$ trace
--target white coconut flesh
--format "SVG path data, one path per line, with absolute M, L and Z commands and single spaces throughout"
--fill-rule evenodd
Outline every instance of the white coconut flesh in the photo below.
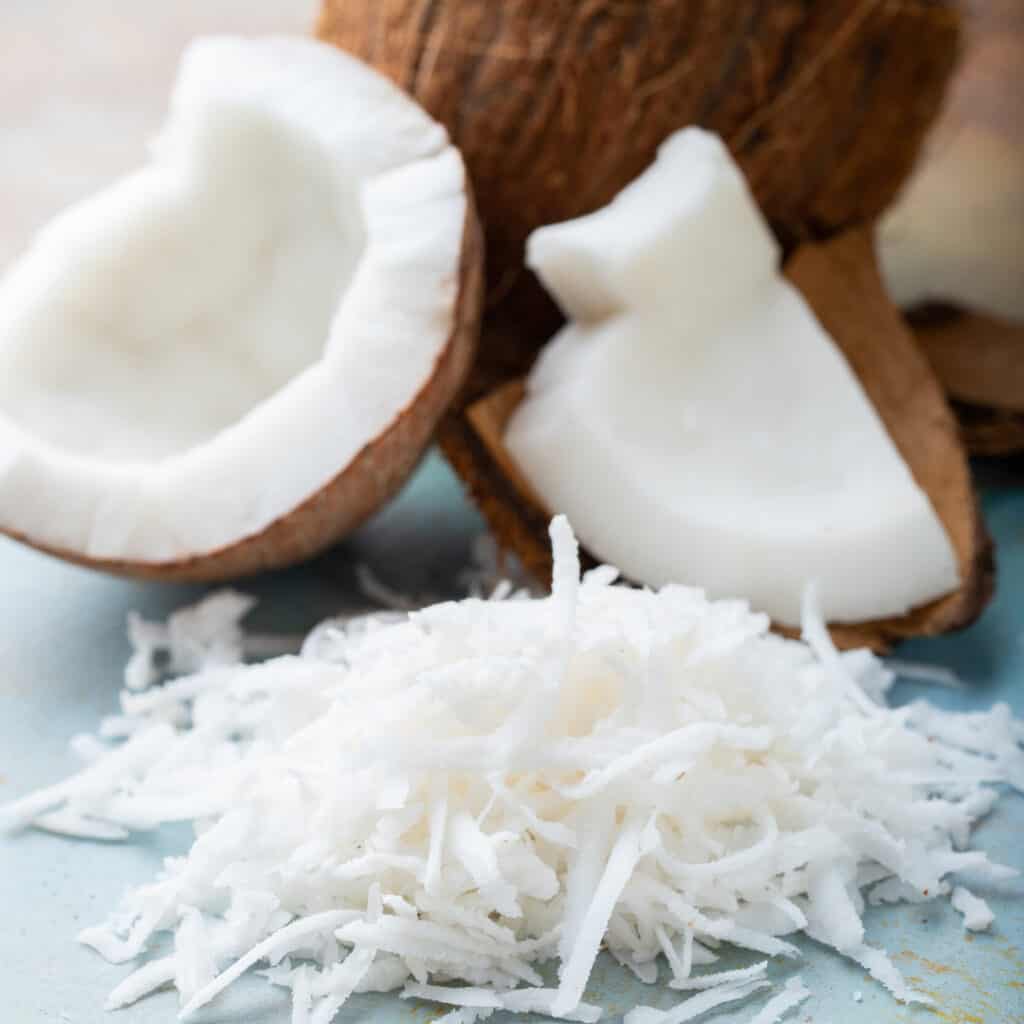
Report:
M 815 582 L 824 614 L 829 621 L 862 621 L 899 614 L 958 587 L 955 552 L 928 498 L 918 486 L 848 364 L 798 292 L 779 274 L 780 250 L 723 143 L 710 134 L 689 128 L 666 141 L 655 163 L 607 207 L 587 217 L 538 230 L 529 241 L 528 260 L 572 322 L 543 351 L 506 433 L 507 448 L 548 508 L 568 514 L 589 551 L 650 586 L 674 581 L 700 585 L 714 597 L 743 596 L 782 624 L 797 624 L 804 587 Z
M 161 561 L 213 551 L 261 530 L 333 479 L 408 408 L 431 377 L 453 331 L 467 202 L 464 166 L 443 129 L 402 92 L 363 64 L 326 45 L 309 40 L 209 38 L 193 43 L 184 56 L 167 121 L 146 167 L 56 218 L 0 283 L 0 527 L 90 558 Z

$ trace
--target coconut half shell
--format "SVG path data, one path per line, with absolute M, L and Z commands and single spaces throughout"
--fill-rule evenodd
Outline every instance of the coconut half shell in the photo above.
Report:
M 464 163 L 441 126 L 392 83 L 365 65 L 312 38 L 212 39 L 195 40 L 183 58 L 165 127 L 146 167 L 68 210 L 45 229 L 0 284 L 0 532 L 70 561 L 120 574 L 171 580 L 220 580 L 303 561 L 354 529 L 399 489 L 429 444 L 438 421 L 462 387 L 475 356 L 483 294 L 482 238 Z
M 841 647 L 869 646 L 881 651 L 903 637 L 936 634 L 967 625 L 978 615 L 993 591 L 994 573 L 991 543 L 981 518 L 957 425 L 938 381 L 885 292 L 875 265 L 872 240 L 867 230 L 856 230 L 826 243 L 802 245 L 787 262 L 786 275 L 801 292 L 854 370 L 914 477 L 930 499 L 953 544 L 963 584 L 957 591 L 898 618 L 831 627 L 835 640 Z M 470 405 L 464 416 L 446 416 L 441 429 L 442 445 L 502 544 L 516 553 L 531 572 L 546 581 L 552 567 L 545 533 L 550 514 L 513 461 L 503 443 L 504 428 L 524 393 L 523 382 L 515 379 Z
M 261 530 L 219 549 L 180 559 L 157 561 L 89 558 L 76 551 L 46 545 L 25 534 L 0 526 L 0 532 L 49 554 L 83 566 L 123 576 L 169 582 L 217 582 L 298 564 L 327 549 L 359 526 L 400 490 L 415 468 L 432 439 L 438 422 L 462 388 L 476 354 L 483 292 L 482 237 L 471 201 L 467 209 L 459 276 L 459 289 L 450 336 L 422 388 L 386 431 L 367 444 L 345 469 L 288 513 Z

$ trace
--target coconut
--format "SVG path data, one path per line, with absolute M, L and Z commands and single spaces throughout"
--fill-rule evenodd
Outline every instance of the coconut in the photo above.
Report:
M 942 631 L 973 619 L 991 588 L 991 551 L 978 512 L 956 426 L 941 391 L 880 287 L 868 238 L 859 232 L 830 247 L 814 245 L 872 220 L 889 204 L 913 163 L 956 58 L 958 17 L 947 5 L 918 2 L 807 5 L 783 0 L 756 10 L 745 4 L 595 3 L 464 0 L 429 0 L 413 9 L 401 0 L 325 0 L 317 34 L 369 60 L 409 90 L 450 129 L 474 178 L 487 239 L 488 293 L 480 357 L 456 409 L 441 422 L 440 441 L 500 540 L 543 579 L 551 569 L 544 537 L 550 513 L 506 450 L 502 436 L 536 355 L 562 322 L 557 307 L 525 269 L 525 241 L 535 229 L 586 215 L 605 206 L 652 161 L 659 145 L 674 131 L 696 123 L 723 137 L 785 253 L 800 252 L 789 264 L 815 280 L 797 284 L 853 367 L 912 474 L 935 508 L 954 549 L 960 587 L 908 615 L 846 625 L 836 633 L 841 642 L 883 646 L 898 636 Z M 850 311 L 850 322 L 834 324 L 823 306 Z M 912 413 L 901 410 L 908 382 L 915 387 Z
M 287 564 L 309 557 L 360 523 L 398 488 L 418 461 L 440 417 L 466 377 L 476 342 L 482 283 L 480 236 L 463 161 L 442 127 L 390 82 L 355 59 L 313 40 L 210 38 L 193 43 L 184 56 L 169 115 L 147 167 L 64 213 L 44 230 L 0 285 L 0 530 L 54 554 L 115 572 L 171 579 L 216 579 Z
M 895 204 L 881 221 L 879 235 L 881 264 L 886 283 L 897 302 L 910 311 L 915 333 L 950 396 L 968 406 L 990 407 L 990 415 L 970 408 L 962 418 L 965 436 L 972 450 L 984 455 L 1024 447 L 1024 275 L 1024 124 L 1019 113 L 1024 94 L 1024 7 L 1012 0 L 960 0 L 965 16 L 965 48 L 945 105 L 929 137 L 916 170 Z
M 656 163 L 602 212 L 536 232 L 529 242 L 530 261 L 573 322 L 548 347 L 530 376 L 526 400 L 516 382 L 469 407 L 468 418 L 482 444 L 475 461 L 461 463 L 493 524 L 538 574 L 547 572 L 538 527 L 551 510 L 569 512 L 595 559 L 615 559 L 632 579 L 655 586 L 678 578 L 708 588 L 712 595 L 740 594 L 785 627 L 798 622 L 804 585 L 815 579 L 838 640 L 882 646 L 898 636 L 962 626 L 983 603 L 991 582 L 986 546 L 956 425 L 938 386 L 872 271 L 870 233 L 856 231 L 827 244 L 801 247 L 789 262 L 786 282 L 774 269 L 778 251 L 720 141 L 692 128 L 667 140 Z M 485 477 L 489 462 L 505 480 L 505 494 Z
M 958 402 L 1014 413 L 1024 413 L 1024 325 L 1019 326 L 980 314 L 946 308 L 927 308 L 910 317 L 910 323 L 917 339 L 948 394 Z
M 557 309 L 524 266 L 524 244 L 532 230 L 600 209 L 653 161 L 657 148 L 670 133 L 695 123 L 725 138 L 775 232 L 787 248 L 873 218 L 889 204 L 912 165 L 955 59 L 958 36 L 956 12 L 931 0 L 900 0 L 895 3 L 783 0 L 757 5 L 741 2 L 522 0 L 324 0 L 317 35 L 370 62 L 405 88 L 447 127 L 465 157 L 475 187 L 486 239 L 488 290 L 484 342 L 464 403 L 523 373 L 560 321 Z

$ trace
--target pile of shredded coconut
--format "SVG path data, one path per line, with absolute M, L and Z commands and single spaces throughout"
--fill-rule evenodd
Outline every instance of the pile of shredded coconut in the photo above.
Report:
M 135 621 L 136 649 L 119 715 L 73 745 L 86 764 L 76 776 L 0 810 L 0 828 L 36 827 L 110 840 L 175 821 L 193 821 L 196 842 L 152 883 L 128 892 L 116 914 L 80 937 L 110 961 L 142 963 L 110 995 L 108 1007 L 121 1007 L 164 985 L 178 988 L 186 1018 L 258 964 L 273 983 L 291 989 L 296 1023 L 327 1024 L 353 992 L 390 991 L 451 1005 L 446 1024 L 469 1024 L 500 1009 L 594 1022 L 602 1013 L 582 997 L 601 948 L 651 984 L 665 963 L 672 988 L 688 994 L 673 1011 L 637 1007 L 626 1024 L 683 1024 L 718 1006 L 771 990 L 764 961 L 744 970 L 700 972 L 723 942 L 771 957 L 798 957 L 787 936 L 801 931 L 862 965 L 901 1001 L 929 1001 L 909 988 L 884 951 L 866 944 L 861 916 L 866 902 L 919 901 L 949 895 L 957 871 L 1001 879 L 1015 873 L 968 848 L 972 826 L 997 800 L 996 781 L 1024 789 L 1024 726 L 1002 705 L 984 713 L 953 714 L 919 703 L 895 710 L 883 704 L 891 674 L 866 651 L 838 654 L 808 601 L 804 643 L 771 635 L 765 618 L 738 601 L 707 601 L 700 591 L 674 584 L 656 592 L 615 585 L 616 571 L 602 566 L 580 577 L 576 545 L 566 520 L 552 522 L 555 569 L 552 595 L 538 599 L 519 592 L 323 624 L 297 654 L 245 666 L 247 643 L 238 623 L 251 605 L 237 594 L 219 594 L 161 627 Z M 750 1021 L 774 1024 L 809 995 L 798 976 L 774 992 Z M 983 901 L 958 885 L 952 899 L 972 928 L 992 920 Z M 158 685 L 158 659 L 190 674 Z M 173 934 L 173 951 L 157 958 L 149 950 L 162 933 Z M 557 960 L 557 987 L 546 987 L 538 966 Z

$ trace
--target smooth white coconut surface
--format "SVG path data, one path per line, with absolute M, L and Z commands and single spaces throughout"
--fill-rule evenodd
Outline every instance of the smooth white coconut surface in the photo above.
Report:
M 668 139 L 654 165 L 601 212 L 538 231 L 530 238 L 528 260 L 573 322 L 551 341 L 531 374 L 526 395 L 509 424 L 506 445 L 550 510 L 568 513 L 587 549 L 651 586 L 676 581 L 702 586 L 714 597 L 740 595 L 781 623 L 797 624 L 804 586 L 816 582 L 824 614 L 831 621 L 859 621 L 902 613 L 959 585 L 954 550 L 928 498 L 918 487 L 853 373 L 800 295 L 779 273 L 779 249 L 724 145 L 709 133 L 690 128 Z
M 167 122 L 147 167 L 55 219 L 0 285 L 0 524 L 43 542 L 94 557 L 158 561 L 211 550 L 261 529 L 325 484 L 404 410 L 427 381 L 451 333 L 466 208 L 464 167 L 442 128 L 397 88 L 353 58 L 312 40 L 211 38 L 194 43 L 185 54 Z

